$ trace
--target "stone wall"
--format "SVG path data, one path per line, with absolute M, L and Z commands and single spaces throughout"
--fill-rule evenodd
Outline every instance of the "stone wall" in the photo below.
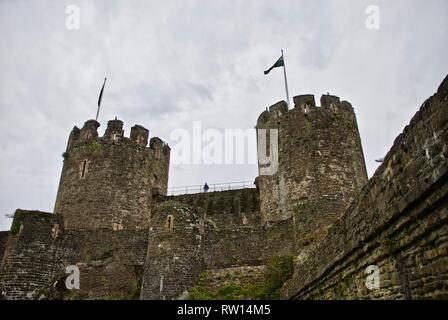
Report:
M 167 197 L 161 201 L 167 200 L 171 200 L 188 205 L 198 214 L 203 218 L 208 220 L 219 228 L 249 225 L 261 225 L 260 206 L 259 191 L 254 188 L 246 188 L 248 189 L 231 190 L 227 191 L 190 194 Z
M 448 76 L 442 84 L 435 95 L 428 99 L 394 143 L 382 164 L 346 212 L 330 230 L 328 235 L 311 254 L 296 266 L 297 271 L 293 278 L 285 285 L 283 292 L 286 297 L 294 299 L 405 299 L 448 298 L 448 129 Z M 371 265 L 378 266 L 380 274 L 380 289 L 368 290 L 365 283 L 367 277 L 366 268 Z
M 162 201 L 169 200 L 188 205 L 195 214 L 206 222 L 202 239 L 203 245 L 204 264 L 206 269 L 223 268 L 238 266 L 250 266 L 262 264 L 275 253 L 290 253 L 295 251 L 295 243 L 292 219 L 267 223 L 263 225 L 261 221 L 259 191 L 254 188 L 245 189 L 182 195 L 163 198 Z
M 153 195 L 166 195 L 167 193 L 168 181 L 169 173 L 170 151 L 170 147 L 158 137 L 154 137 L 150 139 L 150 148 L 153 154 L 152 161 L 150 165 L 152 170 L 152 191 Z
M 53 214 L 36 211 L 29 211 L 17 210 L 15 214 L 4 256 L 2 267 L 0 271 L 0 289 L 1 297 L 7 299 L 34 299 L 38 298 L 44 288 L 51 283 L 55 276 L 55 262 L 58 252 L 60 240 L 60 234 L 62 227 L 62 221 L 60 217 Z
M 111 120 L 103 137 L 98 137 L 98 131 L 99 123 L 93 120 L 88 120 L 81 129 L 75 127 L 71 132 L 64 157 L 64 161 L 55 208 L 55 212 L 63 215 L 67 229 L 80 229 L 107 228 L 116 230 L 127 229 L 143 229 L 148 228 L 153 193 L 166 193 L 169 161 L 169 148 L 159 138 L 153 138 L 148 148 L 148 130 L 140 126 L 132 127 L 130 138 L 124 137 L 123 124 L 120 120 Z
M 177 299 L 186 293 L 197 281 L 204 268 L 202 254 L 202 239 L 204 228 L 204 223 L 190 208 L 182 204 L 171 201 L 165 201 L 158 205 L 151 219 L 151 227 L 149 235 L 147 258 L 145 266 L 141 296 L 142 299 L 160 299 L 165 300 Z
M 361 143 L 354 111 L 349 103 L 334 96 L 324 95 L 321 99 L 321 107 L 316 106 L 313 95 L 303 95 L 294 98 L 295 107 L 289 111 L 285 102 L 278 102 L 260 115 L 256 127 L 259 133 L 264 129 L 278 129 L 278 171 L 272 175 L 260 175 L 258 181 L 261 202 L 260 207 L 263 222 L 293 219 L 297 249 L 301 250 L 319 242 L 325 235 L 328 228 L 345 210 L 367 181 L 367 175 Z M 270 155 L 274 136 L 268 135 L 267 147 Z M 261 170 L 264 165 L 260 164 Z
M 146 258 L 148 237 L 148 230 L 122 230 L 98 229 L 96 230 L 66 230 L 63 234 L 57 262 L 59 267 L 59 272 L 57 280 L 66 278 L 65 268 L 70 265 L 78 265 L 80 273 L 80 290 L 69 292 L 63 289 L 55 294 L 64 299 L 139 299 L 143 272 L 143 266 Z
M 9 235 L 9 231 L 0 231 L 0 271 L 1 269 L 3 257 L 6 247 Z
M 82 230 L 64 230 L 62 216 L 34 211 L 17 210 L 13 222 L 3 264 L 0 273 L 0 288 L 4 299 L 35 299 L 39 298 L 60 299 L 124 299 L 139 298 L 141 282 L 146 255 L 148 236 L 147 230 L 122 230 L 114 231 L 110 229 Z M 72 265 L 78 266 L 80 271 L 80 290 L 69 291 L 65 286 L 66 268 Z
M 35 211 L 17 210 L 9 233 L 0 234 L 0 299 L 175 299 L 184 297 L 205 271 L 215 280 L 207 285 L 217 287 L 217 280 L 237 270 L 247 271 L 260 269 L 272 255 L 299 253 L 295 275 L 283 288 L 283 297 L 295 299 L 324 299 L 376 298 L 401 299 L 448 298 L 448 111 L 448 80 L 444 79 L 436 95 L 428 99 L 399 137 L 372 179 L 362 188 L 367 177 L 354 113 L 350 104 L 328 95 L 321 98 L 322 107 L 316 107 L 312 96 L 294 97 L 295 107 L 289 111 L 282 102 L 261 115 L 257 125 L 258 129 L 275 127 L 279 129 L 279 170 L 274 176 L 258 178 L 258 188 L 165 197 L 169 163 L 169 147 L 157 138 L 149 139 L 149 131 L 139 125 L 133 127 L 129 138 L 124 137 L 121 120 L 109 121 L 104 137 L 98 137 L 98 123 L 93 120 L 87 121 L 82 129 L 74 128 L 69 138 L 54 214 Z M 66 268 L 75 264 L 80 270 L 80 290 L 70 291 L 65 288 Z M 380 289 L 368 290 L 365 284 L 367 267 L 373 265 L 380 269 Z
M 256 217 L 260 213 L 254 211 L 257 207 L 258 194 L 256 189 L 247 189 L 212 193 L 180 196 L 163 198 L 160 202 L 156 203 L 151 220 L 147 260 L 145 266 L 142 294 L 142 299 L 175 299 L 186 295 L 198 280 L 201 274 L 206 270 L 245 266 L 255 266 L 264 265 L 269 258 L 276 254 L 289 253 L 295 252 L 293 225 L 291 220 L 274 222 L 262 225 Z M 241 223 L 241 217 L 242 213 L 247 213 L 248 223 Z
M 261 226 L 257 228 L 248 226 L 244 227 L 236 228 L 217 229 L 211 228 L 207 232 L 204 242 L 204 262 L 208 269 L 223 268 L 247 265 L 258 265 L 263 264 L 266 253 L 264 252 L 265 246 L 265 234 L 264 230 Z
M 286 221 L 280 221 L 271 223 L 267 225 L 247 226 L 232 227 L 220 229 L 210 227 L 206 229 L 206 233 L 204 237 L 204 262 L 207 269 L 225 268 L 239 266 L 255 266 L 264 264 L 269 258 L 276 254 L 291 253 L 295 251 L 294 235 L 291 220 Z

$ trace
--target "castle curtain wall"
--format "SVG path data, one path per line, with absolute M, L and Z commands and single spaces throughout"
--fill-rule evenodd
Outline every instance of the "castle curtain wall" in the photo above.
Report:
M 448 105 L 448 78 L 446 78 L 435 95 L 428 99 L 394 143 L 382 164 L 342 217 L 332 226 L 328 235 L 309 256 L 307 260 L 297 266 L 298 273 L 284 286 L 284 297 L 296 299 L 407 299 L 448 298 Z M 369 290 L 366 285 L 367 267 L 372 265 L 379 267 L 379 289 Z

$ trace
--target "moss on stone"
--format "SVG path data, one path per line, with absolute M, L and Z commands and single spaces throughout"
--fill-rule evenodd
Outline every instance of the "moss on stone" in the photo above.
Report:
M 393 256 L 400 246 L 400 241 L 395 239 L 392 239 L 384 237 L 385 238 L 383 238 L 379 240 L 380 244 L 385 250 L 388 255 L 392 255 Z
M 93 155 L 95 156 L 99 156 L 103 154 L 103 147 L 101 143 L 96 140 L 92 140 L 87 146 L 88 152 Z

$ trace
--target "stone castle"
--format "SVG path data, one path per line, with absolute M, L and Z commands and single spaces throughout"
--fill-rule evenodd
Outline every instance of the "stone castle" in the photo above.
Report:
M 368 180 L 363 152 L 355 114 L 351 104 L 334 96 L 323 95 L 318 106 L 313 95 L 296 96 L 291 110 L 284 101 L 273 105 L 259 116 L 255 129 L 269 133 L 265 148 L 271 156 L 278 150 L 275 163 L 259 162 L 259 171 L 274 166 L 273 174 L 257 176 L 254 188 L 171 196 L 167 195 L 170 149 L 160 138 L 149 138 L 149 131 L 140 125 L 132 126 L 129 138 L 124 135 L 122 120 L 110 120 L 102 137 L 98 135 L 99 122 L 88 120 L 81 129 L 74 127 L 69 136 L 54 212 L 16 210 L 10 232 L 0 232 L 0 291 L 2 299 L 183 299 L 204 273 L 218 277 L 235 271 L 248 272 L 261 269 L 272 256 L 280 254 L 297 255 L 294 276 L 281 288 L 284 299 L 409 299 L 448 298 L 448 145 L 448 76 L 434 95 L 426 101 L 399 137 L 372 178 Z M 78 266 L 80 274 L 80 290 L 68 290 L 65 285 L 67 266 Z M 365 284 L 366 268 L 371 265 L 379 266 L 381 286 L 372 291 Z

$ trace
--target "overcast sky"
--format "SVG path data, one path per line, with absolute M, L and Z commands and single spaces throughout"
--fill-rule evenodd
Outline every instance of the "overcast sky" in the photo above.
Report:
M 351 102 L 356 112 L 369 175 L 378 167 L 374 160 L 385 156 L 395 139 L 426 98 L 433 94 L 448 71 L 448 19 L 448 0 L 411 1 L 361 1 L 357 0 L 323 1 L 266 1 L 258 0 L 168 1 L 42 1 L 1 0 L 0 5 L 0 230 L 8 229 L 11 221 L 3 215 L 13 213 L 16 208 L 52 211 L 62 166 L 62 156 L 71 128 L 95 116 L 97 98 L 104 76 L 108 77 L 100 119 L 100 135 L 104 132 L 107 121 L 116 116 L 124 121 L 126 135 L 135 123 L 148 127 L 151 136 L 158 136 L 169 143 L 172 131 L 181 128 L 192 131 L 193 121 L 200 120 L 203 128 L 229 129 L 236 128 L 253 128 L 260 113 L 268 106 L 285 98 L 282 69 L 274 69 L 267 77 L 262 72 L 275 62 L 284 48 L 291 96 L 308 93 L 315 94 L 318 100 L 321 94 L 328 92 Z M 257 173 L 256 165 L 177 165 L 171 164 L 169 186 L 176 186 L 235 181 L 253 180 Z M 372 30 L 366 28 L 366 7 L 372 4 L 380 8 L 380 29 Z M 80 29 L 66 29 L 66 7 L 73 4 L 80 8 Z

